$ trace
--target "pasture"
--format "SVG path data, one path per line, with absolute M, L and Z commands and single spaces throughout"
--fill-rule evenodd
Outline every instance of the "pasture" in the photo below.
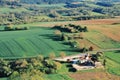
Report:
M 0 7 L 0 13 L 5 13 L 14 12 L 18 12 L 29 11 L 27 9 L 23 8 L 18 8 L 14 9 L 6 7 L 2 8 L 4 7 Z
M 45 28 L 35 27 L 33 28 L 28 29 L 30 30 L 24 31 L 25 30 L 21 31 L 4 31 L 0 32 L 0 57 L 3 58 L 17 58 L 32 57 L 36 56 L 40 54 L 46 56 L 50 55 L 48 54 L 50 53 L 54 53 L 58 56 L 60 52 L 64 51 L 68 54 L 72 54 L 75 52 L 69 52 L 70 48 L 71 49 L 69 45 L 64 45 L 63 42 L 59 41 L 57 41 L 55 36 L 54 35 L 54 30 L 53 30 L 50 28 Z
M 106 52 L 105 55 L 107 60 L 106 64 L 106 68 L 108 72 L 115 75 L 119 75 L 120 77 L 120 53 L 119 55 L 120 51 L 115 51 L 117 52 Z
M 80 47 L 83 46 L 87 47 L 92 46 L 96 49 L 95 50 L 99 49 L 114 48 L 119 48 L 120 46 L 120 35 L 119 29 L 120 31 L 119 23 L 120 19 L 118 16 L 117 18 L 111 19 L 103 19 L 95 20 L 77 21 L 68 21 L 62 22 L 64 21 L 58 22 L 44 22 L 32 23 L 28 24 L 14 25 L 16 28 L 16 26 L 18 27 L 29 26 L 30 28 L 29 30 L 25 31 L 6 31 L 8 32 L 1 31 L 0 38 L 0 48 L 1 54 L 0 52 L 0 57 L 5 58 L 16 58 L 36 56 L 40 54 L 45 55 L 43 56 L 48 56 L 49 53 L 54 53 L 58 56 L 61 51 L 65 51 L 67 54 L 71 54 L 78 53 L 80 52 L 75 52 L 69 45 L 65 45 L 64 42 L 60 41 L 57 41 L 55 36 L 54 35 L 54 30 L 51 29 L 51 27 L 53 27 L 55 25 L 69 24 L 70 23 L 85 26 L 89 27 L 88 28 L 89 32 L 83 33 L 84 37 L 84 40 L 78 40 Z M 1 29 L 3 29 L 2 26 Z M 43 27 L 45 28 L 42 28 Z
M 67 55 L 69 55 L 78 53 L 80 52 L 77 52 L 72 48 L 68 45 L 64 44 L 64 42 L 62 41 L 57 40 L 54 34 L 54 30 L 50 28 L 53 27 L 55 25 L 69 24 L 70 23 L 85 26 L 87 26 L 89 32 L 83 33 L 84 39 L 82 40 L 77 40 L 79 43 L 81 48 L 81 46 L 83 46 L 88 47 L 92 45 L 93 46 L 95 50 L 101 49 L 116 48 L 120 48 L 120 31 L 119 33 L 120 27 L 120 17 L 116 17 L 118 18 L 110 19 L 103 19 L 95 20 L 77 21 L 68 21 L 62 22 L 64 21 L 58 22 L 44 22 L 32 23 L 28 24 L 14 25 L 15 27 L 17 26 L 18 27 L 29 26 L 30 28 L 29 30 L 17 31 L 1 31 L 0 34 L 0 58 L 5 58 L 9 59 L 16 58 L 25 58 L 34 57 L 41 54 L 41 55 L 48 56 L 49 56 L 50 53 L 55 53 L 57 57 L 58 55 L 59 57 L 59 53 L 64 51 Z M 61 70 L 57 71 L 61 74 L 57 74 L 47 75 L 45 77 L 46 80 L 55 80 L 59 78 L 61 80 L 70 80 L 70 76 L 71 77 L 75 80 L 79 80 L 81 78 L 84 80 L 84 76 L 90 77 L 88 78 L 90 79 L 85 78 L 85 80 L 93 79 L 99 80 L 101 79 L 101 75 L 105 77 L 104 79 L 106 80 L 110 79 L 111 80 L 115 80 L 113 79 L 119 80 L 120 78 L 117 76 L 113 76 L 116 75 L 120 75 L 120 55 L 120 51 L 116 52 L 105 52 L 106 59 L 107 61 L 105 69 L 106 70 L 89 72 L 84 72 L 68 73 L 68 69 L 64 67 Z M 2 30 L 3 28 L 2 26 L 0 29 Z M 65 74 L 64 76 L 62 75 Z M 115 75 L 110 75 L 113 74 Z M 80 75 L 81 73 L 81 77 Z
M 49 75 L 45 76 L 45 80 L 75 80 L 73 79 L 67 75 L 65 74 L 66 75 L 62 74 L 51 74 L 53 75 Z

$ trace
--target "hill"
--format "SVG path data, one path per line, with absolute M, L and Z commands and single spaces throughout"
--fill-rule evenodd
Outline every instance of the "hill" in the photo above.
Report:
M 20 0 L 21 3 L 34 4 L 44 4 L 42 3 L 46 4 L 44 3 L 48 4 L 52 4 L 61 3 L 72 2 L 76 0 Z

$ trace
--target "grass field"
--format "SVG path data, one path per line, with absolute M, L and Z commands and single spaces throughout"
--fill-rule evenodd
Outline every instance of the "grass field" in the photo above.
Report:
M 106 67 L 109 73 L 113 74 L 118 75 L 120 76 L 120 51 L 115 51 L 117 52 L 106 52 L 105 55 L 107 59 L 107 62 Z
M 116 48 L 120 48 L 120 31 L 119 33 L 120 27 L 120 17 L 116 17 L 118 18 L 110 19 L 104 19 L 94 20 L 78 21 L 52 22 L 43 22 L 26 24 L 16 25 L 15 26 L 21 27 L 25 26 L 29 26 L 30 28 L 29 30 L 25 31 L 12 31 L 0 32 L 0 57 L 3 58 L 14 58 L 31 57 L 36 56 L 40 54 L 47 56 L 51 53 L 54 52 L 57 56 L 62 51 L 67 52 L 65 53 L 70 54 L 78 53 L 80 52 L 76 52 L 68 45 L 64 45 L 63 42 L 59 41 L 56 40 L 54 36 L 54 30 L 51 29 L 51 27 L 55 25 L 68 24 L 70 23 L 85 26 L 87 26 L 89 31 L 83 34 L 85 39 L 83 40 L 85 41 L 79 40 L 78 41 L 86 46 L 92 45 L 93 47 L 97 49 Z M 69 71 L 63 63 L 63 65 L 62 69 L 58 71 L 60 73 L 58 74 L 46 75 L 45 78 L 47 80 L 74 80 L 81 80 L 79 79 L 86 80 L 101 80 L 101 76 L 104 77 L 103 80 L 120 80 L 120 50 L 116 52 L 105 52 L 106 59 L 107 61 L 106 65 L 105 70 L 102 71 L 82 72 L 71 73 L 67 72 Z M 3 29 L 2 26 L 0 29 Z M 119 75 L 119 76 L 115 76 L 115 75 Z M 72 78 L 72 79 L 70 78 L 71 76 Z M 110 74 L 115 74 L 113 75 Z
M 14 9 L 6 7 L 2 8 L 4 7 L 0 7 L 0 13 L 5 13 L 14 12 L 18 12 L 29 11 L 27 9 L 23 8 L 18 8 Z
M 54 52 L 58 56 L 61 51 L 65 51 L 68 54 L 72 54 L 75 52 L 69 52 L 70 48 L 71 50 L 70 46 L 62 44 L 64 43 L 60 41 L 56 41 L 54 35 L 54 30 L 49 29 L 51 28 L 45 28 L 35 27 L 33 28 L 28 29 L 30 30 L 24 31 L 8 31 L 0 32 L 0 47 L 1 45 L 0 49 L 1 53 L 0 52 L 0 57 L 4 58 L 8 58 L 25 57 L 31 57 L 36 56 L 40 54 L 45 55 L 43 56 L 48 56 L 50 52 L 51 53 Z
M 64 51 L 68 54 L 72 54 L 76 52 L 73 51 L 69 49 L 71 49 L 69 45 L 63 45 L 63 42 L 59 41 L 56 41 L 54 35 L 53 36 L 54 32 L 55 31 L 49 28 L 40 28 L 43 27 L 52 27 L 52 26 L 57 24 L 59 25 L 64 24 L 68 24 L 70 23 L 85 26 L 87 26 L 89 31 L 90 32 L 84 33 L 85 40 L 84 41 L 78 40 L 82 46 L 83 43 L 86 46 L 90 45 L 94 46 L 94 48 L 98 49 L 103 48 L 101 49 L 112 48 L 119 48 L 120 46 L 120 31 L 119 33 L 120 28 L 119 25 L 120 17 L 116 17 L 118 18 L 110 19 L 103 19 L 95 20 L 77 21 L 68 21 L 62 22 L 64 21 L 58 22 L 43 22 L 27 24 L 15 25 L 16 26 L 21 27 L 25 26 L 29 26 L 31 30 L 23 31 L 0 32 L 0 47 L 1 45 L 0 49 L 1 53 L 0 52 L 0 57 L 8 58 L 21 57 L 26 57 L 35 56 L 41 54 L 48 56 L 49 53 L 54 52 L 57 56 L 59 52 Z M 3 29 L 2 26 L 1 29 Z M 82 41 L 82 45 L 81 43 Z
M 63 74 L 53 74 L 51 75 L 47 75 L 45 78 L 45 80 L 75 80 L 73 79 L 66 74 L 65 75 Z

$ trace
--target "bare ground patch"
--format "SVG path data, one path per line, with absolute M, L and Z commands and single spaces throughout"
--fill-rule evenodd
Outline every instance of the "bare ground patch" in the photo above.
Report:
M 120 76 L 116 76 L 105 72 L 86 72 L 82 73 L 74 73 L 70 74 L 70 78 L 71 77 L 76 80 L 120 80 Z
M 60 21 L 56 22 L 43 22 L 42 24 L 38 24 L 35 26 L 42 26 L 47 27 L 51 27 L 55 25 L 61 25 L 68 24 L 72 24 L 85 25 L 102 25 L 109 24 L 120 23 L 120 17 L 116 17 L 118 18 L 106 19 L 101 19 L 89 20 L 75 21 L 64 21 L 58 22 Z
M 76 41 L 80 42 L 78 43 L 80 44 L 80 48 L 84 47 L 88 47 L 88 49 L 91 45 L 94 49 L 95 50 L 101 49 L 98 47 L 98 46 L 85 39 L 83 40 L 80 39 Z

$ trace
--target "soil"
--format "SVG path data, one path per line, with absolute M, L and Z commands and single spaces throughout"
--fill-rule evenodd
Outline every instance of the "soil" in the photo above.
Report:
M 82 73 L 71 73 L 70 76 L 71 77 L 76 80 L 120 80 L 120 76 L 116 76 L 108 73 L 102 72 L 86 72 Z

